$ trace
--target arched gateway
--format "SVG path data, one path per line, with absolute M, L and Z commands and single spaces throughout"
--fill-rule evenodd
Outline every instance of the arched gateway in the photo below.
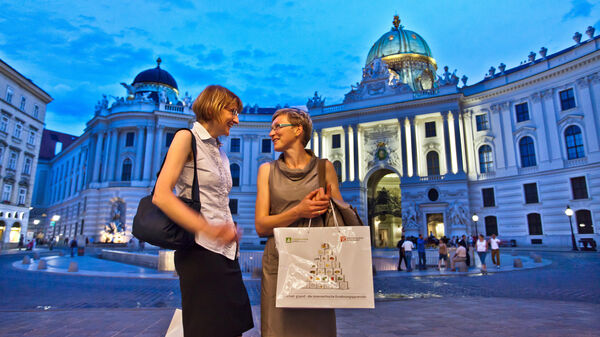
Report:
M 374 248 L 395 247 L 396 242 L 399 241 L 402 234 L 402 216 L 401 201 L 400 178 L 397 172 L 387 168 L 382 168 L 372 173 L 368 179 L 367 188 L 367 198 L 368 224 L 371 229 L 372 245 Z

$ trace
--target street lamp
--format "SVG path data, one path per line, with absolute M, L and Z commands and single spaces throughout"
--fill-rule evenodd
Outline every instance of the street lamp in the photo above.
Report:
M 472 215 L 472 219 L 475 223 L 476 238 L 477 236 L 478 238 L 478 230 L 477 226 L 478 228 L 477 221 L 479 220 L 479 216 L 475 213 Z
M 568 216 L 569 220 L 571 233 L 572 243 L 572 250 L 574 251 L 578 251 L 575 238 L 573 229 L 572 224 L 572 217 L 574 213 L 572 209 L 571 209 L 569 205 L 568 204 L 564 212 Z

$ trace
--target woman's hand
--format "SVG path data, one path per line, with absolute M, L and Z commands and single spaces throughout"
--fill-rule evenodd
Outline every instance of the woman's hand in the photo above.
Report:
M 215 241 L 221 244 L 225 245 L 235 241 L 239 240 L 239 235 L 237 229 L 233 223 L 208 223 L 203 231 L 206 236 Z
M 329 202 L 329 201 L 331 197 L 331 188 L 332 190 L 331 184 L 327 184 L 326 191 L 327 192 L 324 191 L 322 187 L 318 189 L 318 192 L 314 199 L 315 200 L 321 201 L 325 201 Z
M 305 196 L 299 204 L 295 206 L 297 214 L 301 218 L 313 218 L 322 214 L 326 212 L 329 206 L 329 197 L 327 197 L 322 188 L 314 190 Z M 319 196 L 317 195 L 322 194 Z

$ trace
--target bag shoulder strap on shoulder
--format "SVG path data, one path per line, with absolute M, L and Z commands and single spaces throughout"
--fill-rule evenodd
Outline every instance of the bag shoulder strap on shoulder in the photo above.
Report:
M 318 160 L 317 167 L 317 171 L 319 183 L 319 187 L 323 187 L 325 191 L 327 186 L 326 181 L 326 165 L 327 159 L 322 159 L 320 158 L 316 160 Z
M 191 196 L 193 201 L 200 202 L 199 193 L 199 187 L 197 173 L 197 153 L 196 142 L 194 134 L 191 129 L 185 128 L 181 128 L 176 131 L 176 133 L 183 130 L 190 132 L 191 136 L 191 141 L 192 157 L 194 167 L 193 176 Z M 165 154 L 160 168 L 157 174 L 157 179 L 160 174 L 164 165 L 167 155 Z M 153 196 L 156 185 L 156 182 L 151 193 Z

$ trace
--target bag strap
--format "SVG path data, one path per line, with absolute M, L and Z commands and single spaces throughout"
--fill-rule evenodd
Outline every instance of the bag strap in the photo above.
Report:
M 197 152 L 195 136 L 191 130 L 186 128 L 181 128 L 176 131 L 176 133 L 183 130 L 187 131 L 191 133 L 191 141 L 192 153 L 194 169 L 191 196 L 192 194 L 192 201 L 200 203 L 199 192 L 199 187 L 197 175 Z M 161 166 L 157 174 L 157 179 L 160 174 L 166 160 L 166 154 L 162 162 Z M 151 194 L 153 196 L 156 185 L 156 181 Z
M 323 187 L 324 191 L 326 191 L 326 163 L 327 159 L 323 159 L 319 158 L 318 161 L 317 172 L 319 184 L 319 187 Z

